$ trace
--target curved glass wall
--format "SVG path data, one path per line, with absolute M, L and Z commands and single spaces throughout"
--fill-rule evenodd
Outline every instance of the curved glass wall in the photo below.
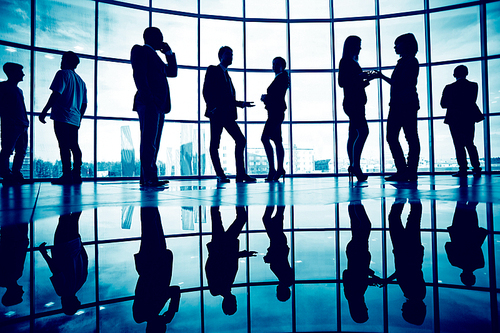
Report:
M 292 85 L 287 95 L 288 107 L 283 130 L 287 174 L 346 174 L 348 163 L 346 148 L 348 120 L 342 109 L 343 90 L 337 84 L 338 65 L 345 37 L 356 34 L 363 39 L 359 62 L 364 70 L 377 69 L 390 76 L 398 58 L 393 49 L 395 37 L 411 31 L 416 37 L 419 45 L 417 56 L 421 66 L 417 88 L 421 106 L 418 124 L 422 149 L 419 172 L 439 172 L 454 171 L 458 168 L 449 129 L 443 122 L 445 111 L 438 105 L 444 86 L 454 81 L 452 68 L 463 63 L 469 68 L 469 79 L 479 84 L 478 104 L 486 116 L 485 121 L 476 126 L 475 140 L 483 168 L 488 171 L 500 171 L 500 79 L 500 1 L 420 0 L 359 0 L 347 2 L 338 0 L 299 1 L 295 0 L 268 1 L 180 0 L 171 1 L 147 0 L 112 1 L 70 0 L 0 0 L 0 62 L 14 61 L 23 65 L 27 75 L 21 84 L 31 119 L 29 152 L 22 170 L 25 175 L 36 179 L 58 177 L 61 169 L 57 142 L 51 125 L 42 125 L 36 118 L 50 95 L 49 85 L 59 66 L 62 52 L 72 50 L 80 55 L 81 62 L 77 70 L 88 86 L 89 107 L 80 130 L 85 178 L 137 177 L 139 168 L 139 130 L 137 114 L 131 110 L 135 90 L 129 58 L 132 45 L 143 43 L 142 34 L 147 26 L 158 26 L 176 54 L 180 70 L 177 78 L 169 79 L 173 108 L 167 116 L 158 159 L 161 176 L 177 177 L 214 175 L 208 152 L 209 124 L 204 115 L 205 103 L 200 93 L 207 66 L 218 63 L 217 52 L 222 45 L 233 47 L 234 59 L 230 73 L 236 89 L 237 99 L 255 102 L 257 107 L 239 111 L 238 122 L 247 138 L 246 163 L 250 174 L 267 174 L 267 162 L 260 137 L 267 114 L 259 98 L 273 79 L 271 63 L 275 55 L 287 59 Z M 367 88 L 368 102 L 366 107 L 370 134 L 361 159 L 366 173 L 393 172 L 395 168 L 385 137 L 390 86 L 375 79 Z M 234 174 L 234 142 L 224 133 L 221 144 L 222 164 L 228 174 Z

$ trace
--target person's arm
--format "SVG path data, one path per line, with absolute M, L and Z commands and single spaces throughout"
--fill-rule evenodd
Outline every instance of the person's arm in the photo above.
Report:
M 49 268 L 54 275 L 56 270 L 53 259 L 48 255 L 46 247 L 46 242 L 44 242 L 39 246 L 39 250 L 42 256 L 48 264 Z
M 446 86 L 443 91 L 442 96 L 440 103 L 441 107 L 443 108 L 447 108 L 450 106 L 449 95 L 449 86 Z
M 176 77 L 178 73 L 178 69 L 175 55 L 168 44 L 164 42 L 164 47 L 159 51 L 161 52 L 165 55 L 167 63 L 165 66 L 165 72 L 167 77 Z
M 82 105 L 80 109 L 81 117 L 80 119 L 82 119 L 86 111 L 87 107 L 87 103 L 82 103 Z
M 41 122 L 45 124 L 46 123 L 45 118 L 47 115 L 48 111 L 52 108 L 55 103 L 60 97 L 61 96 L 58 92 L 54 91 L 53 91 L 46 104 L 42 110 L 41 114 L 39 116 L 40 123 Z

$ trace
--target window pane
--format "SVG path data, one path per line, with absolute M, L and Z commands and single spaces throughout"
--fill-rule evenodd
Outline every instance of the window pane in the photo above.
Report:
M 352 0 L 348 2 L 340 0 L 333 0 L 334 10 L 334 18 L 345 17 L 355 17 L 364 16 L 375 15 L 375 1 L 371 0 Z
M 500 2 L 493 2 L 495 3 L 490 3 L 486 5 L 487 29 L 487 34 L 488 42 L 487 47 L 489 55 L 498 54 L 500 53 Z
M 435 13 L 430 14 L 431 40 L 431 57 L 432 61 L 441 61 L 450 60 L 480 56 L 480 36 L 479 13 L 479 6 Z
M 79 53 L 94 54 L 95 46 L 95 1 L 83 0 L 77 2 L 69 0 L 49 0 L 47 1 L 37 1 L 36 8 L 36 29 L 35 36 L 36 46 L 64 50 L 70 50 Z
M 247 93 L 248 99 L 254 102 L 256 106 L 254 108 L 248 109 L 247 116 L 247 120 L 254 121 L 266 121 L 268 116 L 267 111 L 264 104 L 260 99 L 262 94 L 266 94 L 268 86 L 271 84 L 275 77 L 275 74 L 272 72 L 262 73 L 258 73 L 248 72 L 246 77 L 247 79 Z M 289 95 L 288 90 L 284 100 L 289 107 Z M 288 116 L 289 112 L 288 109 L 285 112 L 285 119 L 288 120 Z
M 416 16 L 411 16 L 396 18 L 392 18 L 380 20 L 381 46 L 381 58 L 383 66 L 395 66 L 400 56 L 396 54 L 394 50 L 394 43 L 397 37 L 406 33 L 413 33 L 418 43 L 419 50 L 416 57 L 420 63 L 425 63 L 426 59 L 425 53 L 426 54 L 424 26 L 424 15 L 414 15 Z
M 163 0 L 153 0 L 151 5 L 155 8 L 160 8 L 165 9 L 182 11 L 194 13 L 197 13 L 198 9 L 197 4 L 198 0 L 171 0 L 167 1 Z
M 292 115 L 292 121 L 333 120 L 332 74 L 328 73 L 292 73 L 291 76 Z
M 0 12 L 0 39 L 13 42 L 29 45 L 31 38 L 31 26 L 30 22 L 31 18 L 31 1 L 5 0 L 0 0 L 0 8 L 3 8 Z
M 330 23 L 295 23 L 290 25 L 291 62 L 290 68 L 295 69 L 328 69 L 332 68 L 331 41 L 331 27 Z
M 290 19 L 313 18 L 330 18 L 330 1 L 328 0 L 307 1 L 299 0 L 289 0 L 290 14 Z
M 174 123 L 165 123 L 161 140 L 159 153 L 158 154 L 159 176 L 194 176 L 198 175 L 198 124 Z
M 380 14 L 384 14 L 395 13 L 405 12 L 417 10 L 422 10 L 424 7 L 424 1 L 420 0 L 416 1 L 417 0 L 379 0 Z
M 500 116 L 490 116 L 490 129 L 491 151 L 491 167 L 492 171 L 496 171 L 500 170 Z M 477 125 L 476 128 L 477 130 Z
M 187 69 L 179 69 L 177 77 L 168 79 L 172 108 L 171 112 L 166 115 L 166 119 L 193 120 L 198 120 L 198 71 Z M 204 107 L 206 107 L 202 101 L 202 109 L 201 117 L 203 117 L 205 111 Z
M 207 14 L 228 16 L 232 16 L 241 17 L 243 13 L 243 1 L 225 0 L 200 0 L 200 6 L 202 14 Z
M 333 172 L 333 124 L 294 124 L 293 131 L 293 163 L 294 173 L 299 174 L 329 172 Z M 324 166 L 328 164 L 328 169 L 322 168 L 318 171 L 316 166 Z
M 376 173 L 380 172 L 380 148 L 381 144 L 380 139 L 380 123 L 368 122 L 369 130 L 369 134 L 361 156 L 361 168 L 364 173 Z M 337 123 L 337 136 L 338 152 L 337 157 L 339 166 L 338 173 L 348 173 L 349 160 L 347 152 L 347 144 L 349 123 Z
M 247 18 L 263 18 L 286 19 L 286 0 L 276 0 L 272 1 L 264 0 L 253 0 L 251 1 L 246 1 L 245 3 L 246 9 L 245 14 Z
M 440 103 L 443 91 L 446 85 L 451 84 L 457 80 L 453 77 L 453 72 L 457 64 L 452 65 L 445 65 L 432 67 L 433 101 L 433 116 L 445 116 L 446 110 L 441 107 Z M 481 110 L 483 109 L 482 104 L 482 91 L 481 64 L 478 62 L 471 62 L 469 63 L 465 63 L 469 71 L 469 75 L 467 76 L 467 80 L 478 83 L 478 89 L 477 104 Z
M 219 49 L 223 46 L 228 46 L 232 48 L 233 52 L 233 63 L 231 66 L 235 68 L 243 68 L 243 25 L 241 22 L 205 19 L 201 21 L 201 66 L 217 65 L 219 63 L 218 54 Z
M 475 0 L 429 0 L 429 4 L 430 8 L 433 8 L 446 6 L 464 3 L 471 2 Z
M 164 37 L 164 41 L 168 43 L 172 49 L 176 54 L 177 63 L 180 65 L 186 65 L 197 66 L 198 62 L 198 33 L 197 20 L 196 18 L 165 14 L 160 14 L 154 13 L 152 21 L 154 26 L 158 27 L 162 32 Z M 165 57 L 161 54 L 161 58 L 165 61 Z
M 279 56 L 285 59 L 287 58 L 287 43 L 286 24 L 282 23 L 256 23 L 250 22 L 246 24 L 247 41 L 247 63 L 246 61 L 247 68 L 272 69 L 272 61 L 275 57 Z
M 130 64 L 110 62 L 106 61 L 98 61 L 98 110 L 97 115 L 102 116 L 136 118 L 138 114 L 132 110 L 134 97 L 136 89 L 132 73 L 132 68 Z
M 489 95 L 489 113 L 496 113 L 500 112 L 500 60 L 498 59 L 488 61 L 488 73 Z
M 362 68 L 367 67 L 373 67 L 377 66 L 377 58 L 376 35 L 375 20 L 370 20 L 368 21 L 344 22 L 338 22 L 334 24 L 335 42 L 335 57 L 336 67 L 337 69 L 342 56 L 343 46 L 346 38 L 351 35 L 355 35 L 361 38 L 361 45 L 362 49 L 359 55 L 359 63 Z
M 99 3 L 98 56 L 113 57 L 130 60 L 130 50 L 134 44 L 143 44 L 143 33 L 145 28 L 149 26 L 149 21 L 148 12 L 109 4 Z

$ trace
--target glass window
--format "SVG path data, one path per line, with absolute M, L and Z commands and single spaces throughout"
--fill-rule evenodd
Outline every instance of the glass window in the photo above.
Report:
M 272 69 L 272 61 L 277 55 L 287 60 L 287 41 L 286 24 L 282 23 L 256 23 L 250 22 L 246 24 L 246 32 L 247 36 L 246 43 L 247 56 L 246 63 L 247 68 L 259 68 Z
M 430 14 L 430 22 L 431 58 L 433 62 L 465 58 L 476 57 L 480 56 L 480 36 L 479 13 L 479 6 L 474 6 L 455 10 L 438 12 Z
M 264 124 L 248 124 L 247 127 L 247 173 L 253 175 L 267 175 L 269 170 L 269 165 L 261 139 L 262 132 L 264 128 Z M 290 154 L 289 127 L 286 123 L 281 126 L 282 132 L 283 144 L 285 152 L 284 161 L 284 167 L 287 174 L 290 174 Z M 277 168 L 276 156 L 276 152 L 274 143 L 270 143 L 273 147 L 275 168 Z M 231 158 L 235 158 L 232 155 Z
M 500 113 L 500 59 L 495 59 L 488 61 L 488 74 L 489 96 L 489 113 Z
M 333 0 L 334 12 L 334 18 L 347 17 L 356 17 L 374 15 L 375 13 L 375 1 L 371 0 L 352 0 L 348 2 L 340 0 Z
M 500 52 L 500 2 L 494 2 L 486 4 L 487 32 L 487 39 L 488 39 L 487 43 L 488 55 L 499 54 Z
M 319 18 L 330 18 L 330 1 L 328 0 L 307 1 L 297 0 L 289 0 L 290 16 L 291 19 Z
M 242 17 L 243 11 L 243 1 L 223 0 L 200 0 L 200 6 L 202 15 L 203 14 L 220 15 L 227 16 Z
M 161 0 L 152 0 L 152 6 L 155 8 L 159 8 L 171 10 L 175 10 L 187 12 L 196 13 L 198 12 L 198 1 L 196 0 L 171 0 L 167 1 Z
M 420 63 L 426 63 L 426 53 L 424 25 L 424 15 L 416 15 L 414 16 L 409 16 L 394 18 L 380 20 L 381 52 L 381 60 L 382 66 L 395 66 L 399 58 L 399 55 L 395 53 L 394 47 L 394 43 L 397 37 L 403 34 L 409 33 L 413 33 L 418 43 L 418 52 L 416 57 Z
M 376 35 L 375 20 L 369 20 L 365 21 L 343 22 L 336 22 L 334 25 L 335 57 L 335 68 L 338 68 L 340 60 L 342 59 L 343 47 L 345 40 L 348 36 L 354 35 L 360 37 L 362 41 L 361 44 L 361 50 L 359 56 L 359 63 L 362 68 L 367 67 L 373 67 L 377 66 L 377 58 Z
M 165 122 L 158 155 L 158 162 L 159 168 L 158 172 L 159 176 L 194 176 L 198 175 L 198 124 Z
M 132 110 L 134 97 L 137 90 L 133 78 L 133 72 L 130 64 L 105 61 L 98 61 L 98 92 L 97 96 L 98 104 L 98 110 L 97 114 L 100 116 L 117 117 L 136 118 L 137 114 Z
M 168 43 L 172 49 L 176 54 L 176 60 L 179 65 L 186 65 L 197 66 L 198 62 L 198 27 L 197 18 L 174 15 L 153 13 L 152 24 L 162 31 L 164 37 L 164 41 Z M 161 54 L 161 58 L 165 61 L 165 57 Z
M 337 299 L 336 292 L 337 284 L 332 283 L 326 284 L 303 284 L 295 283 L 296 325 L 297 331 L 301 332 L 324 331 L 330 331 L 337 326 L 337 308 L 335 302 L 331 301 Z M 313 299 L 314 305 L 311 304 Z
M 424 1 L 422 0 L 379 0 L 379 6 L 380 14 L 398 13 L 424 9 Z
M 333 172 L 333 124 L 294 124 L 292 133 L 293 137 L 293 173 L 297 174 Z
M 136 44 L 142 45 L 144 43 L 143 38 L 143 32 L 149 25 L 149 16 L 147 11 L 140 10 L 113 5 L 103 3 L 99 3 L 98 42 L 98 56 L 113 57 L 130 60 L 130 52 L 133 45 Z
M 475 0 L 429 0 L 429 4 L 430 8 L 433 8 L 446 6 L 464 3 L 471 2 Z
M 198 71 L 189 69 L 179 69 L 177 77 L 168 79 L 172 107 L 171 112 L 166 115 L 166 119 L 191 120 L 198 120 Z M 203 117 L 204 113 L 203 107 L 201 116 Z
M 69 0 L 50 0 L 48 1 L 37 1 L 36 6 L 36 25 L 35 38 L 36 46 L 64 50 L 70 50 L 79 53 L 94 54 L 95 46 L 95 1 L 85 0 L 76 2 Z
M 261 95 L 267 93 L 267 89 L 274 79 L 276 75 L 272 72 L 258 73 L 248 72 L 246 76 L 247 80 L 247 92 L 248 100 L 255 102 L 255 107 L 248 109 L 247 116 L 247 120 L 254 121 L 263 121 L 267 120 L 268 114 L 264 104 L 261 100 Z M 289 102 L 288 98 L 289 94 L 287 90 L 287 93 L 285 97 L 285 101 L 288 108 Z M 288 119 L 288 109 L 285 113 L 285 119 Z M 271 65 L 271 62 L 268 64 Z
M 291 73 L 291 85 L 292 109 L 291 109 L 293 121 L 333 120 L 332 78 L 332 74 L 328 73 Z
M 233 52 L 233 63 L 231 66 L 235 68 L 243 68 L 243 60 L 244 56 L 243 47 L 243 22 L 217 20 L 213 19 L 202 19 L 201 22 L 200 32 L 201 65 L 204 66 L 215 65 L 219 64 L 218 53 L 219 49 L 223 46 L 228 46 L 232 48 Z
M 13 42 L 29 45 L 31 38 L 31 1 L 5 0 L 0 0 L 0 8 L 2 8 L 0 15 L 0 39 Z
M 19 82 L 18 86 L 23 92 L 25 104 L 28 112 L 30 111 L 30 102 L 31 76 L 30 74 L 31 70 L 30 51 L 28 50 L 20 49 L 1 45 L 0 48 L 0 69 L 7 62 L 12 62 L 17 63 L 23 66 L 23 71 L 25 75 L 23 81 Z M 0 70 L 0 81 L 8 80 L 5 74 L 3 70 Z
M 500 170 L 500 116 L 490 116 L 490 127 L 491 161 L 491 167 L 492 171 L 496 171 Z M 479 126 L 476 126 L 476 130 L 477 128 Z
M 245 14 L 247 18 L 263 18 L 286 19 L 286 0 L 276 0 L 272 1 L 264 0 L 254 0 L 250 1 L 245 1 L 246 10 Z
M 305 232 L 294 232 L 295 252 L 295 277 L 297 280 L 308 279 L 334 279 L 336 276 L 335 260 L 331 260 L 335 257 L 335 233 L 332 231 L 309 231 Z M 336 219 L 329 221 L 325 219 L 325 216 L 321 216 L 317 221 L 323 223 L 333 225 Z M 307 217 L 311 221 L 311 216 Z M 301 206 L 294 206 L 296 208 Z
M 291 58 L 290 69 L 332 69 L 331 38 L 331 23 L 294 23 L 290 25 L 290 36 Z

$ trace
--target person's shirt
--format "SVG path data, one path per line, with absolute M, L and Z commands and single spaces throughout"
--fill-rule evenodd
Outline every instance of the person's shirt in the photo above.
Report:
M 59 70 L 56 74 L 51 84 L 50 89 L 54 92 L 58 92 L 61 96 L 56 101 L 52 107 L 51 118 L 55 121 L 64 122 L 79 127 L 81 122 L 82 115 L 81 110 L 82 105 L 87 103 L 87 91 L 85 83 L 77 73 L 73 70 Z
M 24 127 L 28 127 L 29 123 L 26 110 L 23 93 L 21 89 L 17 86 L 8 81 L 0 82 L 0 115 L 2 119 L 5 123 Z
M 400 110 L 406 112 L 415 112 L 420 108 L 416 85 L 417 85 L 419 70 L 419 65 L 418 60 L 414 57 L 401 57 L 398 62 L 392 74 L 391 79 L 390 106 L 393 110 Z
M 354 59 L 350 58 L 341 58 L 339 65 L 339 86 L 343 88 L 344 92 L 344 98 L 343 103 L 344 107 L 361 107 L 365 105 L 367 101 L 367 95 L 366 97 L 365 87 L 369 85 L 369 81 L 361 78 L 362 69 Z
M 243 102 L 235 100 L 235 89 L 225 67 L 220 64 L 216 66 L 212 65 L 208 67 L 205 77 L 202 93 L 207 107 L 205 116 L 209 118 L 221 118 L 235 120 L 237 119 L 237 114 L 236 107 L 243 107 Z
M 268 88 L 266 97 L 265 102 L 265 108 L 270 112 L 284 112 L 287 108 L 286 104 L 285 99 L 286 92 L 289 86 L 289 77 L 287 71 L 282 71 L 276 75 L 273 81 Z
M 478 87 L 477 83 L 466 80 L 468 79 L 462 78 L 453 83 L 448 85 L 444 88 L 440 105 L 447 110 L 444 123 L 448 124 L 476 122 L 485 119 L 476 103 L 478 92 Z

